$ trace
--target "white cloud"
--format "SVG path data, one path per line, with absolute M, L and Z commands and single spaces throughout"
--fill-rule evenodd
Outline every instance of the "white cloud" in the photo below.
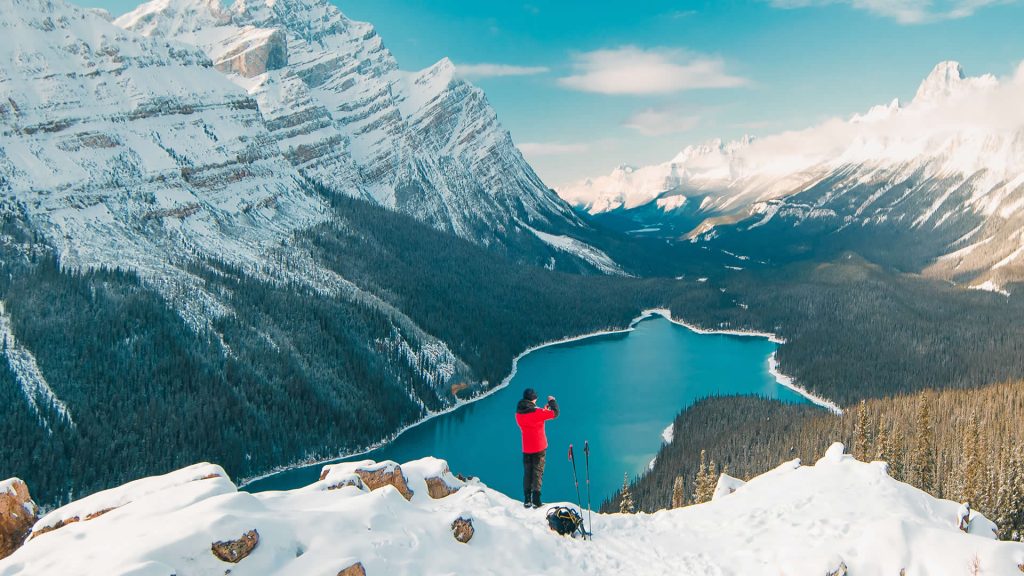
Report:
M 746 84 L 747 80 L 726 73 L 724 61 L 720 58 L 673 49 L 643 49 L 633 46 L 627 46 L 615 49 L 605 49 L 573 55 L 574 74 L 558 80 L 562 86 L 581 91 L 620 95 L 636 95 L 665 94 L 697 89 L 734 87 Z
M 1014 3 L 1019 0 L 851 0 L 768 0 L 773 6 L 788 9 L 821 6 L 835 4 L 848 4 L 854 8 L 868 11 L 881 16 L 891 18 L 903 24 L 919 24 L 938 21 L 965 18 L 970 16 L 980 9 L 993 5 Z
M 635 113 L 622 124 L 646 136 L 660 136 L 687 132 L 698 126 L 701 117 L 694 115 L 685 115 L 673 110 L 648 108 Z
M 536 66 L 522 66 L 502 64 L 486 63 L 479 63 L 477 64 L 457 64 L 456 69 L 459 74 L 466 78 L 500 77 L 515 76 L 523 76 L 541 74 L 549 71 L 548 67 Z
M 526 158 L 538 158 L 551 156 L 577 154 L 587 152 L 589 148 L 588 144 L 578 143 L 544 142 L 529 142 L 519 144 L 518 147 Z

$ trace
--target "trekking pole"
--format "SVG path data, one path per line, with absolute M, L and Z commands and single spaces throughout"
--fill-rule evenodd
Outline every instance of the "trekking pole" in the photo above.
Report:
M 588 533 L 592 541 L 592 526 L 591 503 L 591 496 L 589 472 L 589 442 L 585 440 L 584 448 L 586 472 L 586 482 L 588 498 L 588 504 L 587 508 L 588 514 Z
M 577 495 L 578 507 L 582 512 L 582 506 L 581 502 L 579 486 L 574 455 L 573 446 L 572 444 L 569 445 L 568 458 L 572 464 L 572 468 L 573 474 Z

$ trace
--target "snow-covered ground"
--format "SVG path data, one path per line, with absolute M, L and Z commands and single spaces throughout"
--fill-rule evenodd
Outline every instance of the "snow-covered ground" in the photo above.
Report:
M 542 241 L 556 249 L 573 255 L 591 264 L 601 272 L 610 275 L 627 275 L 622 269 L 612 258 L 602 251 L 581 241 L 571 237 L 546 233 L 527 226 L 528 229 Z
M 447 473 L 445 462 L 429 458 L 401 465 L 411 499 L 389 484 L 370 491 L 355 472 L 358 467 L 389 475 L 396 470 L 392 463 L 338 465 L 313 485 L 290 492 L 242 493 L 214 466 L 200 465 L 164 477 L 147 479 L 93 497 L 88 506 L 72 503 L 73 517 L 89 513 L 86 508 L 119 506 L 93 519 L 74 522 L 34 538 L 12 556 L 0 562 L 1 576 L 45 574 L 222 575 L 282 574 L 333 575 L 359 561 L 369 574 L 661 574 L 684 575 L 733 574 L 827 574 L 845 566 L 849 574 L 925 574 L 931 575 L 1014 574 L 1024 559 L 1024 544 L 994 541 L 991 522 L 975 513 L 968 534 L 957 530 L 957 502 L 939 500 L 888 477 L 884 463 L 860 463 L 844 453 L 839 443 L 812 467 L 790 462 L 745 484 L 727 479 L 727 485 L 711 503 L 651 514 L 594 514 L 592 541 L 561 537 L 548 530 L 543 510 L 532 510 L 474 480 L 463 483 Z M 233 540 L 254 529 L 260 535 L 254 550 L 237 564 L 225 563 L 210 552 L 213 542 Z M 465 545 L 455 540 L 450 525 L 458 518 L 471 518 L 475 533 Z M 37 530 L 52 517 L 68 517 L 59 509 L 36 525 Z

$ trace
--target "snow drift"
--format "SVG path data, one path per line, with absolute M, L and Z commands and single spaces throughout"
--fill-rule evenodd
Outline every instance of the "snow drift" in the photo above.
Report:
M 70 523 L 35 537 L 0 565 L 0 575 L 54 574 L 217 575 L 279 574 L 334 575 L 357 564 L 369 574 L 782 574 L 827 574 L 845 568 L 851 574 L 899 574 L 962 575 L 979 565 L 981 574 L 1013 574 L 1024 560 L 1024 544 L 995 541 L 992 522 L 974 513 L 968 534 L 957 529 L 958 503 L 937 499 L 889 477 L 884 462 L 862 463 L 845 454 L 837 443 L 813 467 L 791 462 L 746 483 L 730 481 L 730 490 L 709 503 L 651 514 L 596 514 L 593 521 L 594 540 L 590 542 L 559 537 L 547 529 L 543 510 L 526 510 L 517 502 L 475 480 L 461 481 L 452 476 L 443 460 L 428 458 L 403 464 L 362 462 L 326 467 L 321 481 L 300 490 L 251 494 L 240 492 L 216 467 L 201 464 L 164 477 L 145 479 L 74 503 L 45 517 L 39 524 L 66 517 L 88 515 L 88 508 L 117 506 L 90 520 Z M 213 544 L 236 547 L 244 557 L 232 564 L 216 557 Z M 464 540 L 468 524 L 472 526 L 467 544 L 456 539 L 455 527 Z

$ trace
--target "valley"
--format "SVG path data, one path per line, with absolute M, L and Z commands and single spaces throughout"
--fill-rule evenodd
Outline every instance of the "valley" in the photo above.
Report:
M 508 423 L 524 388 L 535 388 L 540 394 L 557 396 L 562 413 L 548 427 L 547 438 L 553 450 L 546 467 L 550 480 L 543 496 L 552 501 L 571 501 L 575 496 L 572 489 L 569 462 L 558 454 L 571 443 L 580 451 L 586 439 L 591 443 L 591 482 L 595 501 L 609 497 L 621 483 L 623 474 L 637 475 L 646 470 L 663 440 L 662 433 L 676 410 L 704 397 L 738 394 L 755 395 L 795 403 L 808 401 L 790 389 L 781 386 L 768 371 L 768 361 L 776 346 L 761 336 L 701 335 L 656 316 L 635 320 L 630 332 L 590 336 L 533 350 L 518 358 L 512 375 L 503 382 L 503 388 L 447 414 L 440 415 L 406 431 L 384 447 L 346 459 L 354 462 L 362 459 L 408 461 L 431 455 L 445 459 L 454 471 L 486 479 L 489 486 L 515 498 L 521 490 L 518 431 Z M 246 491 L 291 490 L 310 484 L 319 478 L 321 464 L 281 472 L 245 485 Z

